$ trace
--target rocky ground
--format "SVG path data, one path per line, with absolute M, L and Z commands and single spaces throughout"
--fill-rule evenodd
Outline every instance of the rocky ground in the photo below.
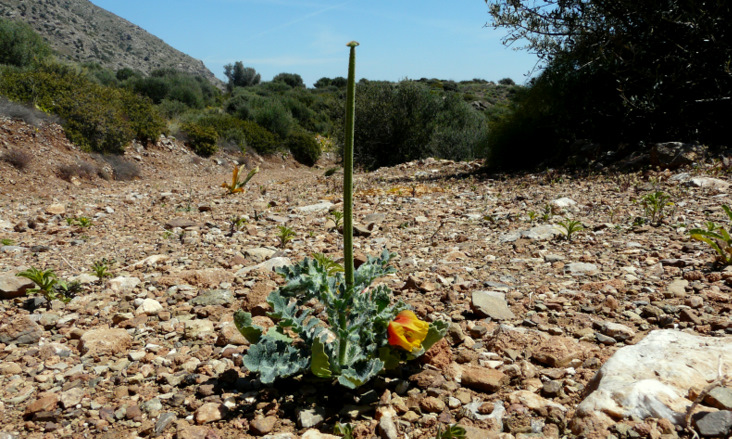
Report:
M 248 167 L 261 167 L 244 194 L 227 195 L 220 184 L 229 180 L 237 155 L 222 153 L 210 159 L 197 158 L 171 138 L 147 147 L 133 145 L 122 162 L 89 156 L 67 142 L 58 126 L 0 120 L 0 275 L 0 435 L 0 439 L 74 437 L 125 438 L 328 438 L 337 423 L 353 426 L 353 438 L 434 438 L 438 429 L 457 423 L 466 429 L 468 438 L 648 437 L 657 438 L 693 437 L 692 429 L 705 437 L 728 437 L 732 423 L 732 288 L 732 271 L 716 264 L 710 246 L 690 239 L 686 231 L 709 220 L 728 225 L 721 205 L 730 203 L 729 178 L 717 162 L 700 160 L 682 169 L 625 173 L 573 174 L 557 171 L 517 175 L 487 175 L 480 172 L 480 164 L 427 160 L 355 175 L 356 259 L 388 249 L 396 254 L 397 273 L 382 280 L 424 320 L 445 320 L 451 324 L 447 337 L 418 362 L 378 378 L 354 392 L 299 377 L 267 388 L 241 366 L 241 355 L 249 347 L 232 323 L 233 312 L 242 308 L 260 314 L 266 309 L 265 298 L 281 281 L 271 267 L 321 252 L 336 259 L 342 254 L 342 239 L 327 212 L 340 209 L 341 175 L 324 176 L 328 161 L 316 168 L 301 167 L 288 158 L 246 156 Z M 60 279 L 81 281 L 82 289 L 69 304 L 21 294 L 30 286 L 14 274 L 31 267 L 54 270 Z M 640 200 L 657 190 L 670 195 L 655 226 Z M 277 236 L 282 224 L 296 232 L 293 240 L 281 246 Z M 92 264 L 106 264 L 110 277 L 93 277 Z M 565 237 L 569 219 L 577 220 L 585 227 Z

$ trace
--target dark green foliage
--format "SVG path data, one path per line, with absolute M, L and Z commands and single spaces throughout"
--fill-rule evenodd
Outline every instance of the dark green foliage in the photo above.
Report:
M 67 137 L 82 148 L 100 152 L 121 152 L 129 141 L 135 138 L 142 140 L 156 140 L 163 130 L 164 123 L 150 102 L 134 94 L 128 90 L 103 86 L 89 79 L 84 73 L 72 68 L 58 65 L 46 65 L 29 71 L 20 69 L 7 68 L 3 70 L 0 79 L 0 93 L 17 102 L 27 102 L 42 110 L 59 116 L 62 120 Z
M 312 85 L 316 88 L 325 88 L 330 86 L 332 81 L 331 79 L 326 77 L 322 77 Z
M 280 73 L 273 78 L 272 82 L 282 82 L 288 85 L 289 87 L 293 88 L 302 87 L 306 87 L 302 78 L 299 74 L 289 73 Z
M 267 100 L 261 99 L 255 102 L 256 106 L 252 108 L 252 119 L 259 125 L 282 138 L 286 138 L 290 133 L 294 127 L 294 121 L 290 113 L 279 100 L 269 99 Z
M 217 143 L 219 135 L 215 129 L 211 127 L 202 125 L 196 122 L 187 122 L 181 126 L 187 138 L 189 146 L 199 155 L 206 157 L 213 155 L 218 150 Z
M 513 79 L 506 77 L 508 78 L 503 78 L 498 81 L 498 84 L 503 85 L 515 85 L 515 83 Z
M 279 142 L 276 136 L 271 132 L 252 121 L 244 121 L 241 126 L 248 145 L 260 154 L 270 154 L 275 152 L 279 146 Z
M 118 81 L 125 81 L 132 78 L 140 78 L 143 76 L 141 72 L 126 67 L 118 70 L 115 75 Z
M 13 66 L 24 67 L 35 65 L 50 56 L 51 50 L 47 43 L 27 24 L 22 22 L 0 18 L 0 64 L 15 65 Z
M 566 146 L 578 139 L 588 139 L 612 149 L 621 141 L 635 145 L 668 139 L 723 144 L 729 141 L 727 114 L 732 114 L 730 61 L 732 57 L 732 3 L 722 0 L 695 2 L 672 0 L 657 2 L 585 0 L 526 2 L 489 0 L 494 26 L 508 28 L 507 44 L 524 39 L 529 50 L 538 54 L 546 68 L 526 96 L 521 97 L 513 109 L 520 114 L 508 116 L 500 126 L 502 141 L 496 143 L 500 150 L 501 162 L 519 166 L 528 164 L 514 161 L 530 155 L 533 163 L 566 155 Z M 510 159 L 511 150 L 532 147 L 527 153 Z M 518 140 L 507 134 L 511 129 L 522 135 Z M 525 133 L 521 127 L 532 129 L 533 133 Z M 536 145 L 533 139 L 545 139 Z
M 321 154 L 320 146 L 317 142 L 312 134 L 306 133 L 294 133 L 287 138 L 286 142 L 286 146 L 290 151 L 295 159 L 299 162 L 308 166 L 313 166 L 319 158 Z
M 236 145 L 244 153 L 246 147 L 250 147 L 260 154 L 269 154 L 275 152 L 279 145 L 279 141 L 275 135 L 253 121 L 244 121 L 228 114 L 207 114 L 200 117 L 195 121 L 197 125 L 209 128 L 216 131 L 218 141 L 232 145 Z
M 136 92 L 150 98 L 155 104 L 159 104 L 164 100 L 178 101 L 190 108 L 198 109 L 217 104 L 221 93 L 207 80 L 202 77 L 170 69 L 160 69 L 152 72 L 149 77 L 143 77 L 131 74 L 123 84 Z
M 404 81 L 398 84 L 378 82 L 362 82 L 358 84 L 356 93 L 355 162 L 370 169 L 382 166 L 389 166 L 417 159 L 433 156 L 461 160 L 470 159 L 481 153 L 485 142 L 487 127 L 484 117 L 456 94 L 432 90 L 427 86 L 411 81 Z
M 249 67 L 245 67 L 241 61 L 238 61 L 233 64 L 224 65 L 224 75 L 229 79 L 227 86 L 229 91 L 231 91 L 236 87 L 244 87 L 253 86 L 259 84 L 262 76 L 256 73 L 255 69 Z

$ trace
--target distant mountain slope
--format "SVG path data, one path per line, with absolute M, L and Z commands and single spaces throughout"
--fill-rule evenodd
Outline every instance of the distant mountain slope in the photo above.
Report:
M 160 39 L 137 26 L 85 0 L 0 0 L 0 16 L 27 22 L 48 41 L 61 57 L 78 62 L 97 62 L 103 66 L 115 70 L 125 67 L 131 68 L 147 73 L 160 68 L 169 67 L 203 76 L 218 85 L 222 84 L 203 63 L 173 48 Z

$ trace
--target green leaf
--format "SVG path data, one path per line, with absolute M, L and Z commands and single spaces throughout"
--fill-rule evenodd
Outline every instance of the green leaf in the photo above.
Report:
M 366 383 L 378 374 L 384 367 L 384 362 L 379 359 L 372 359 L 358 363 L 350 368 L 343 370 L 341 375 L 338 378 L 338 382 L 342 385 L 349 388 L 354 389 Z
M 244 365 L 249 371 L 259 373 L 261 382 L 267 384 L 273 383 L 276 378 L 285 378 L 307 370 L 308 366 L 309 360 L 300 350 L 285 342 L 278 340 L 267 339 L 270 333 L 275 331 L 269 331 L 269 333 L 256 344 L 251 346 L 242 359 Z
M 330 361 L 326 353 L 324 344 L 317 338 L 313 341 L 312 350 L 311 370 L 314 375 L 321 378 L 329 378 L 333 375 L 330 369 Z
M 427 335 L 425 339 L 422 343 L 422 348 L 426 351 L 430 349 L 433 345 L 442 339 L 445 335 L 447 331 L 449 325 L 443 321 L 439 320 L 434 322 L 430 323 L 429 328 Z
M 382 346 L 379 350 L 379 358 L 384 364 L 384 368 L 388 370 L 396 368 L 403 359 L 395 349 L 389 346 Z
M 253 324 L 251 313 L 240 310 L 234 314 L 234 321 L 235 325 L 241 334 L 252 344 L 257 343 L 260 339 L 263 332 L 263 328 Z

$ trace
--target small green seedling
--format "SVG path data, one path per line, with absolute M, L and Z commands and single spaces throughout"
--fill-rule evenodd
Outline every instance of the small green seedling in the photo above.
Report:
M 645 218 L 651 225 L 656 226 L 660 225 L 661 221 L 666 217 L 666 208 L 675 204 L 669 200 L 672 198 L 667 194 L 661 191 L 657 191 L 652 193 L 647 194 L 642 197 L 639 203 L 643 206 L 644 210 Z
M 277 235 L 278 241 L 279 239 L 280 248 L 284 248 L 295 236 L 295 232 L 290 228 L 281 224 L 278 228 L 279 231 Z
M 72 226 L 78 226 L 83 228 L 87 228 L 91 226 L 92 224 L 91 220 L 88 218 L 83 216 L 81 217 L 66 218 L 66 221 L 67 225 Z
M 343 213 L 339 211 L 330 211 L 329 214 L 334 224 L 334 227 L 336 230 L 340 228 L 343 218 Z
M 0 244 L 2 244 L 4 246 L 12 246 L 16 243 L 11 239 L 5 238 L 1 240 L 0 239 Z
M 336 435 L 340 435 L 344 439 L 354 439 L 353 430 L 353 426 L 349 423 L 343 424 L 339 422 L 336 422 L 333 432 Z
M 441 427 L 438 427 L 438 430 L 435 439 L 462 439 L 466 438 L 466 430 L 462 426 L 456 425 L 450 425 L 443 431 Z
M 690 238 L 706 243 L 717 252 L 717 258 L 719 262 L 725 265 L 732 265 L 732 237 L 729 231 L 711 221 L 706 222 L 706 229 L 696 228 L 689 230 Z M 731 222 L 732 222 L 732 211 L 729 206 L 723 205 L 722 207 Z
M 105 258 L 100 259 L 102 260 L 94 261 L 91 268 L 97 278 L 101 281 L 105 277 L 111 276 L 108 270 L 111 262 Z
M 57 276 L 53 270 L 40 270 L 33 267 L 18 273 L 15 275 L 19 277 L 24 277 L 34 282 L 37 286 L 28 290 L 28 293 L 42 293 L 49 303 L 54 300 L 60 300 L 66 303 L 71 300 L 72 296 L 67 296 L 65 293 L 70 291 L 68 285 L 64 282 L 58 280 Z
M 538 215 L 536 211 L 530 210 L 527 214 L 528 217 L 530 222 L 533 223 Z
M 565 220 L 559 222 L 559 228 L 562 233 L 565 237 L 568 242 L 570 241 L 573 234 L 579 231 L 584 229 L 580 221 L 574 220 L 568 219 L 570 218 L 565 218 Z

